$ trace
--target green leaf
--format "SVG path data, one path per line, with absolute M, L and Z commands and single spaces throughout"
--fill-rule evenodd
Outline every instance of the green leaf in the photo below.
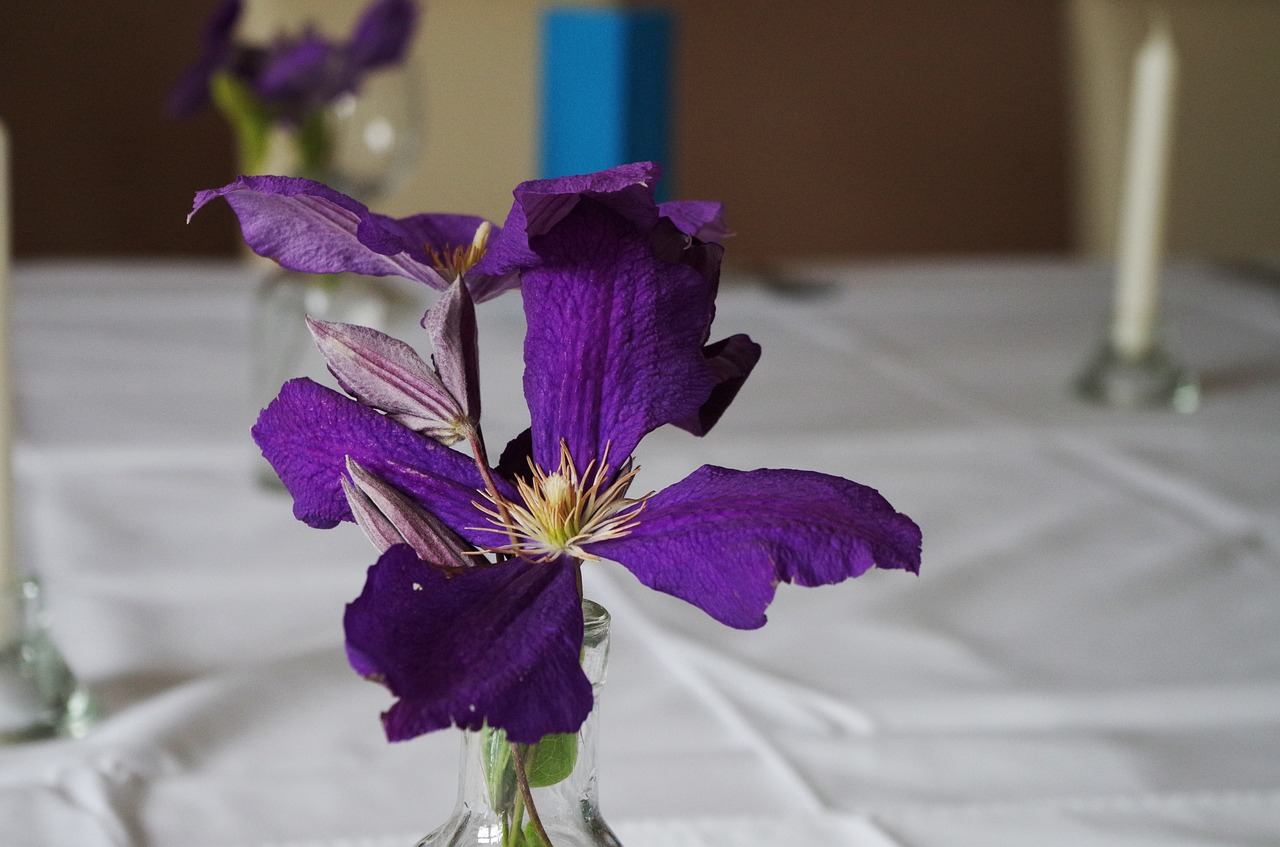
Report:
M 546 735 L 535 744 L 529 746 L 525 755 L 526 776 L 531 787 L 544 787 L 556 784 L 569 776 L 575 766 L 577 750 L 577 735 L 572 733 Z
M 211 99 L 231 125 L 237 139 L 241 167 L 245 173 L 254 174 L 260 171 L 266 157 L 272 120 L 269 109 L 252 91 L 247 84 L 228 73 L 224 72 L 213 75 L 210 82 Z
M 531 822 L 524 827 L 523 834 L 525 847 L 549 847 L 538 833 L 536 827 Z
M 486 726 L 481 731 L 481 750 L 484 773 L 490 796 L 491 806 L 494 810 L 510 809 L 517 793 L 517 783 L 511 748 L 504 731 Z

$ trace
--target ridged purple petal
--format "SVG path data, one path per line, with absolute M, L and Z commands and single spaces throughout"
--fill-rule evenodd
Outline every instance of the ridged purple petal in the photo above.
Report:
M 378 276 L 396 275 L 418 280 L 440 291 L 449 284 L 425 261 L 421 243 L 409 240 L 417 226 L 372 213 L 365 205 L 316 181 L 298 178 L 273 176 L 242 176 L 226 186 L 197 193 L 191 215 L 215 198 L 224 197 L 238 215 L 245 241 L 257 254 L 273 259 L 288 269 L 313 273 L 354 273 Z
M 762 626 L 777 583 L 790 582 L 806 586 L 833 584 L 860 575 L 872 567 L 904 569 L 919 572 L 921 532 L 911 519 L 899 513 L 874 489 L 837 477 L 809 471 L 787 470 L 738 471 L 707 465 L 651 498 L 639 516 L 639 525 L 627 537 L 591 545 L 589 552 L 623 564 L 645 585 L 686 600 L 727 625 L 745 629 Z
M 382 681 L 399 700 L 382 716 L 388 739 L 403 740 L 451 725 L 478 731 L 484 724 L 504 729 L 513 742 L 532 743 L 549 733 L 576 732 L 592 708 L 592 690 L 579 662 L 583 631 L 582 614 L 572 567 L 561 563 L 532 566 L 517 562 L 447 576 L 422 562 L 406 545 L 390 548 L 369 570 L 363 593 L 347 607 L 344 623 L 349 661 L 360 675 Z
M 541 260 L 530 245 L 531 239 L 547 233 L 574 209 L 582 198 L 593 199 L 612 208 L 642 231 L 648 231 L 658 218 L 653 189 L 661 175 L 661 167 L 650 161 L 619 166 L 597 173 L 523 182 L 513 192 L 515 200 L 499 236 L 495 238 L 489 252 L 476 268 L 478 273 L 500 276 L 538 264 Z
M 760 358 L 762 348 L 745 335 L 739 334 L 703 348 L 703 355 L 715 375 L 716 385 L 709 398 L 699 409 L 697 415 L 673 423 L 696 436 L 703 436 L 716 424 L 733 400 Z
M 535 460 L 548 471 L 558 465 L 560 440 L 564 438 L 579 468 L 601 458 L 607 443 L 613 463 L 624 461 L 645 434 L 662 425 L 695 416 L 716 383 L 702 353 L 711 292 L 702 276 L 686 265 L 664 261 L 653 254 L 648 234 L 608 206 L 584 198 L 551 231 L 535 240 L 542 264 L 523 273 L 523 297 L 528 327 L 525 344 L 525 395 L 530 407 Z
M 422 506 L 469 540 L 492 540 L 490 535 L 463 532 L 462 527 L 486 525 L 487 519 L 471 505 L 484 485 L 472 459 L 394 422 L 374 410 L 308 379 L 296 379 L 284 384 L 278 397 L 262 412 L 253 430 L 254 438 L 294 499 L 294 516 L 316 528 L 328 528 L 353 518 L 341 485 L 348 457 L 390 484 L 412 496 Z

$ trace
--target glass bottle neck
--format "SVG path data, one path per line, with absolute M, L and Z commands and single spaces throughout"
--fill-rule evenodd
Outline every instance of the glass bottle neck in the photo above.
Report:
M 489 844 L 498 847 L 545 847 L 539 829 L 545 832 L 551 847 L 618 847 L 618 841 L 599 814 L 597 800 L 596 736 L 599 713 L 599 694 L 606 675 L 609 643 L 609 617 L 607 611 L 592 601 L 584 601 L 583 669 L 591 682 L 596 704 L 577 734 L 548 736 L 533 745 L 512 745 L 502 732 L 488 729 L 463 734 L 458 802 L 449 821 L 418 847 L 436 847 Z M 528 785 L 527 791 L 521 786 L 520 771 Z

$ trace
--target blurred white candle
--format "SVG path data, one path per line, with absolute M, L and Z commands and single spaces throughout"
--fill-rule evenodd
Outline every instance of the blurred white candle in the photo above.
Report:
M 13 381 L 9 357 L 10 347 L 9 283 L 10 259 L 9 147 L 7 131 L 0 122 L 0 594 L 6 589 L 16 588 L 16 546 L 14 541 L 12 453 L 13 445 Z M 0 597 L 0 641 L 7 641 L 14 621 L 4 619 L 11 615 L 12 604 Z
M 1156 340 L 1159 316 L 1159 278 L 1162 255 L 1169 157 L 1172 139 L 1173 105 L 1177 74 L 1177 58 L 1169 26 L 1163 18 L 1154 23 L 1134 62 L 1130 114 L 1129 143 L 1118 242 L 1117 271 L 1111 339 L 1113 346 L 1122 354 L 1134 358 L 1150 351 Z

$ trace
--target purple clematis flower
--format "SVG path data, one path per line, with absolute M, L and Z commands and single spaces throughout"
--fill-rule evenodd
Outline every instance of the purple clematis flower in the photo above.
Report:
M 310 31 L 296 38 L 280 38 L 267 47 L 237 43 L 232 36 L 243 6 L 241 0 L 228 0 L 216 9 L 204 28 L 202 55 L 181 76 L 168 101 L 168 112 L 179 117 L 193 114 L 210 105 L 210 83 L 215 74 L 226 73 L 244 83 L 269 109 L 277 120 L 297 124 L 316 109 L 322 108 L 342 94 L 356 90 L 365 73 L 402 61 L 416 24 L 417 9 L 412 0 L 376 0 L 364 10 L 347 43 L 333 43 Z
M 576 730 L 592 708 L 591 689 L 578 663 L 582 637 L 578 570 L 584 560 L 613 559 L 648 586 L 688 601 L 728 626 L 760 627 L 779 582 L 811 586 L 836 583 L 876 567 L 918 571 L 921 531 L 873 489 L 829 474 L 795 470 L 741 471 L 707 465 L 658 493 L 631 498 L 634 451 L 647 432 L 674 423 L 701 435 L 716 422 L 758 359 L 758 347 L 743 335 L 708 344 L 722 249 L 699 236 L 717 237 L 725 231 L 716 204 L 655 204 L 656 165 L 638 163 L 587 176 L 522 183 L 502 233 L 475 269 L 497 276 L 520 273 L 527 324 L 524 389 L 532 427 L 509 445 L 496 472 L 366 404 L 302 379 L 289 382 L 260 417 L 253 434 L 292 495 L 296 517 L 319 528 L 358 518 L 384 551 L 345 616 L 348 656 L 357 672 L 386 684 L 398 700 L 383 717 L 388 738 L 399 740 L 451 725 L 469 729 L 500 726 L 515 743 Z M 459 543 L 490 555 L 459 565 Z M 437 520 L 434 542 L 431 525 L 414 517 L 419 508 Z
M 477 265 L 492 240 L 498 240 L 502 231 L 477 216 L 450 214 L 421 214 L 398 219 L 372 212 L 364 204 L 321 183 L 297 177 L 265 176 L 242 176 L 224 187 L 198 192 L 188 220 L 206 204 L 219 197 L 225 198 L 239 217 L 245 241 L 255 252 L 293 270 L 312 273 L 353 273 L 377 276 L 399 276 L 425 283 L 432 288 L 443 292 L 456 277 L 465 276 L 469 291 L 476 302 L 487 300 L 519 284 L 516 271 L 497 274 L 481 272 Z

